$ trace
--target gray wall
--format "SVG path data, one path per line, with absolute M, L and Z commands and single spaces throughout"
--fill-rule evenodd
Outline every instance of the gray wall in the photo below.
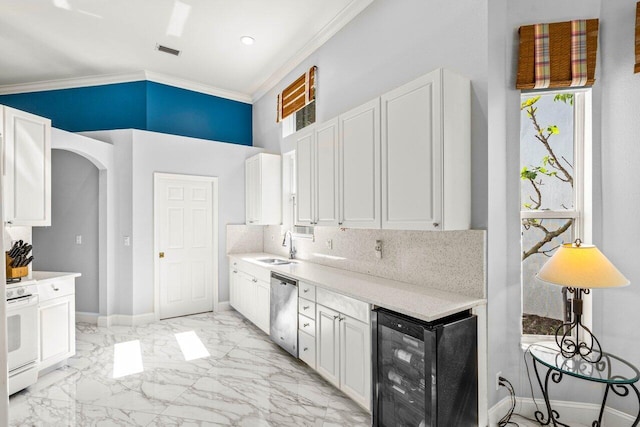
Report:
M 98 298 L 99 269 L 98 258 L 98 204 L 99 200 L 98 169 L 88 160 L 77 154 L 67 151 L 53 149 L 52 154 L 52 225 L 48 227 L 33 227 L 34 269 L 42 271 L 60 271 L 79 272 L 83 275 L 76 279 L 76 312 L 99 313 Z M 82 235 L 82 245 L 76 244 L 76 235 Z
M 218 177 L 219 192 L 218 245 L 218 296 L 220 302 L 229 301 L 228 264 L 226 256 L 226 224 L 245 223 L 245 210 L 244 163 L 245 159 L 264 150 L 258 148 L 138 130 L 117 130 L 85 133 L 90 137 L 114 144 L 115 154 L 118 207 L 116 253 L 118 271 L 114 304 L 115 314 L 142 315 L 154 312 L 154 285 L 153 172 L 159 172 Z M 131 246 L 124 246 L 123 240 L 125 236 L 131 237 Z
M 472 221 L 473 228 L 485 228 L 487 224 L 487 36 L 487 0 L 458 0 L 454 2 L 443 0 L 377 0 L 304 61 L 298 67 L 253 105 L 254 144 L 272 152 L 281 152 L 281 127 L 275 121 L 276 94 L 312 65 L 318 65 L 317 104 L 317 120 L 321 122 L 332 118 L 428 72 L 441 67 L 448 68 L 465 76 L 472 80 Z
M 640 190 L 638 175 L 640 164 L 640 106 L 637 101 L 640 91 L 640 74 L 633 74 L 635 9 L 636 1 L 628 0 L 602 0 L 600 47 L 602 62 L 600 86 L 602 95 L 600 112 L 602 121 L 601 133 L 602 198 L 597 201 L 602 210 L 602 235 L 598 242 L 603 252 L 632 283 L 626 288 L 596 291 L 594 296 L 595 302 L 596 331 L 606 349 L 618 354 L 640 367 L 640 330 L 637 326 L 640 322 L 640 265 L 638 258 L 640 251 L 640 224 L 637 218 L 637 210 L 640 205 Z M 637 402 L 628 399 L 617 399 L 614 405 L 629 413 L 637 412 Z

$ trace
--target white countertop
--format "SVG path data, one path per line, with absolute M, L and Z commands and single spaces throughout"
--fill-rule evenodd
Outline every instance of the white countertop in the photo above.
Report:
M 48 283 L 52 281 L 64 278 L 73 278 L 80 277 L 82 273 L 66 272 L 57 272 L 35 271 L 31 271 L 31 277 L 22 278 L 22 280 L 18 282 L 7 283 L 5 287 L 23 286 L 37 284 L 43 284 Z
M 275 266 L 262 263 L 256 260 L 263 258 L 282 258 L 281 256 L 265 253 L 249 253 L 247 254 L 229 254 L 229 258 L 236 258 L 253 263 L 262 267 L 302 281 L 358 299 L 362 301 L 416 318 L 430 322 L 446 316 L 478 306 L 486 304 L 486 299 L 480 299 L 406 283 L 316 264 L 295 259 L 295 264 Z

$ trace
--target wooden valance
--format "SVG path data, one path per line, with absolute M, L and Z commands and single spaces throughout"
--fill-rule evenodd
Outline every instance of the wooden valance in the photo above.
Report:
M 549 88 L 562 88 L 571 87 L 573 79 L 572 72 L 572 21 L 548 24 L 548 45 L 550 76 Z M 516 85 L 516 89 L 534 89 L 536 80 L 536 46 L 535 25 L 521 26 L 519 32 L 520 39 L 519 46 L 518 71 Z M 592 86 L 595 80 L 595 74 L 598 38 L 599 19 L 586 20 L 586 82 L 583 86 Z
M 634 73 L 640 73 L 640 3 L 638 1 L 636 11 L 636 17 L 635 40 L 635 62 Z
M 315 100 L 315 84 L 317 67 L 313 65 L 307 72 L 303 74 L 287 87 L 278 95 L 277 102 L 277 122 L 281 121 L 288 116 L 303 108 L 311 102 Z

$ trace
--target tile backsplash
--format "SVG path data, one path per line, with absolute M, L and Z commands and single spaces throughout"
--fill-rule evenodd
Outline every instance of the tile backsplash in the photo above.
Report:
M 486 234 L 485 230 L 443 231 L 412 231 L 357 229 L 346 229 L 330 227 L 315 227 L 313 239 L 294 239 L 294 245 L 297 251 L 296 257 L 303 260 L 332 267 L 348 270 L 480 298 L 486 298 L 485 244 Z M 288 257 L 288 248 L 282 246 L 284 230 L 281 226 L 264 226 L 262 251 Z M 241 253 L 256 252 L 259 245 L 254 245 L 254 250 L 234 250 L 239 247 L 248 248 L 248 244 L 237 244 L 228 247 L 228 253 Z M 233 234 L 250 238 L 254 243 L 258 239 L 254 230 L 243 232 L 235 228 Z M 375 251 L 376 240 L 382 241 L 382 257 L 378 258 Z
M 232 225 L 228 224 L 226 230 L 227 234 L 226 239 L 226 253 L 248 253 L 263 252 L 263 239 L 264 233 L 263 226 L 243 225 Z

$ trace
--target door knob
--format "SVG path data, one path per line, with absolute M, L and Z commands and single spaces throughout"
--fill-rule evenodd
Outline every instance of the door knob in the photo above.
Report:
M 165 257 L 165 253 L 163 252 L 159 252 L 159 258 L 163 258 Z

